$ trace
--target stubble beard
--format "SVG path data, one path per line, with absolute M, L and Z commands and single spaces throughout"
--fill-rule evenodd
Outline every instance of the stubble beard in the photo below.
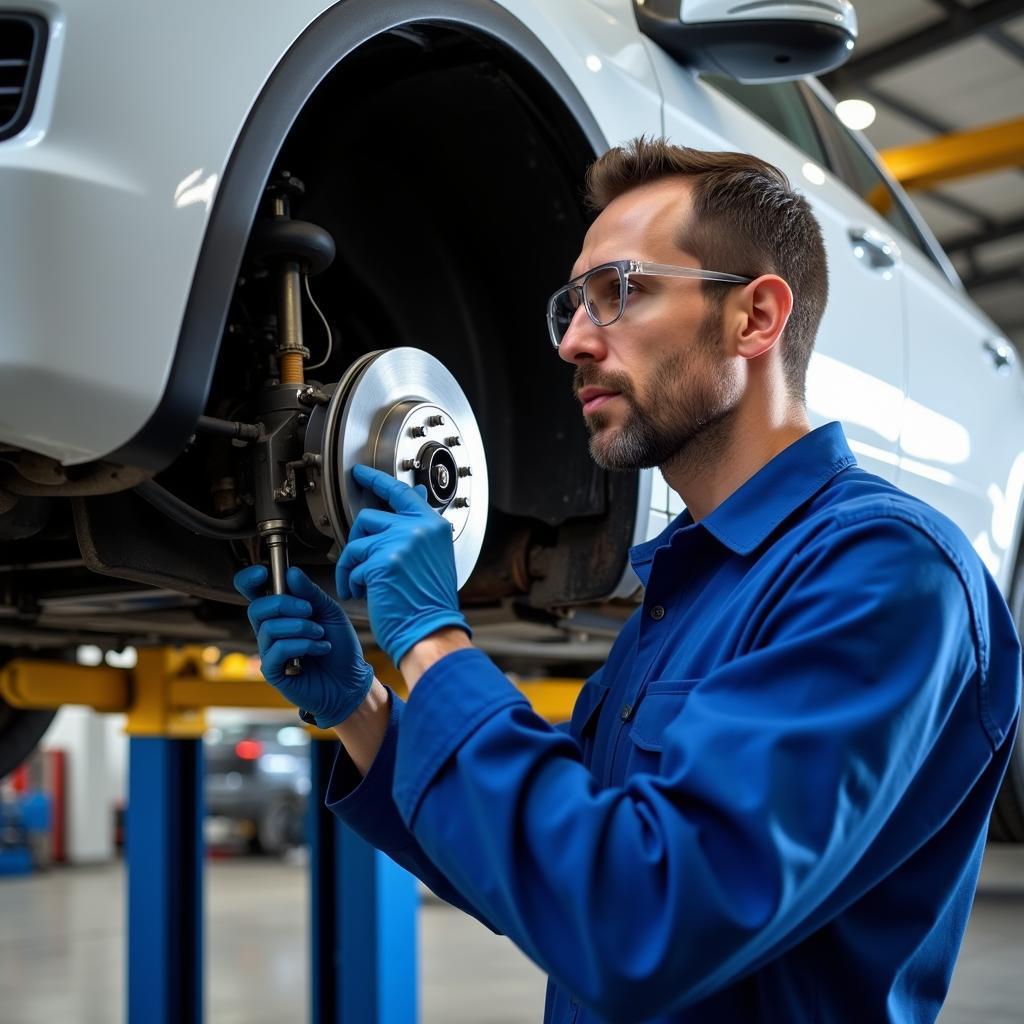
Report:
M 591 458 L 606 471 L 629 471 L 645 468 L 689 465 L 714 459 L 716 453 L 725 447 L 739 399 L 735 385 L 718 355 L 721 348 L 721 322 L 716 312 L 707 316 L 698 333 L 697 344 L 682 351 L 674 351 L 650 369 L 642 394 L 638 396 L 627 377 L 618 374 L 602 375 L 599 380 L 588 380 L 588 366 L 578 368 L 575 382 L 576 390 L 591 383 L 618 390 L 629 409 L 623 424 L 611 429 L 611 416 L 599 410 L 586 419 Z

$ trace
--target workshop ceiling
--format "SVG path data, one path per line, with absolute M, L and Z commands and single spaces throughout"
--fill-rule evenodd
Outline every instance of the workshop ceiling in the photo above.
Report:
M 1024 126 L 1024 0 L 854 0 L 861 32 L 851 61 L 822 80 L 839 99 L 864 99 L 875 105 L 877 117 L 864 134 L 881 152 L 1003 122 L 1018 138 Z M 972 297 L 1024 352 L 1024 147 L 1010 147 L 1017 152 L 1004 165 L 909 192 L 913 200 L 952 259 Z

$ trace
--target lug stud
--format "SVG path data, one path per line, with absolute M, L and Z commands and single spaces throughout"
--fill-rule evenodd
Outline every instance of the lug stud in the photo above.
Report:
M 409 436 L 414 437 L 423 437 L 426 433 L 426 428 L 423 426 L 414 426 L 409 428 Z
M 461 478 L 469 477 L 472 476 L 472 470 L 470 466 L 458 467 L 458 476 Z
M 458 508 L 467 508 L 470 506 L 470 502 L 469 498 L 456 498 L 453 503 L 453 507 Z
M 427 418 L 427 425 L 433 427 L 445 425 L 445 418 L 441 415 L 433 415 Z
M 402 461 L 400 468 L 404 471 L 419 469 L 421 464 L 419 459 L 406 459 Z
M 454 447 L 462 445 L 461 437 L 457 436 L 452 436 L 445 438 L 445 444 L 450 447 Z

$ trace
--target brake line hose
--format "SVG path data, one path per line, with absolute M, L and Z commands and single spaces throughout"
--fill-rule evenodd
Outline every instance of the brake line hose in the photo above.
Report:
M 148 480 L 136 486 L 133 490 L 152 506 L 180 525 L 199 535 L 215 539 L 242 539 L 252 537 L 258 533 L 251 509 L 246 508 L 229 516 L 219 518 L 208 515 L 194 508 L 152 480 Z

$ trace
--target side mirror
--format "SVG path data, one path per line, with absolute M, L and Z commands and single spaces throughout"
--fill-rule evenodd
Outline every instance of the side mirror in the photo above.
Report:
M 812 74 L 823 74 L 839 66 L 850 56 L 857 36 L 856 14 L 850 0 L 816 0 L 812 3 L 798 1 L 738 3 L 734 0 L 633 0 L 639 29 L 682 63 L 699 71 L 725 75 L 745 83 L 760 83 L 793 79 Z

